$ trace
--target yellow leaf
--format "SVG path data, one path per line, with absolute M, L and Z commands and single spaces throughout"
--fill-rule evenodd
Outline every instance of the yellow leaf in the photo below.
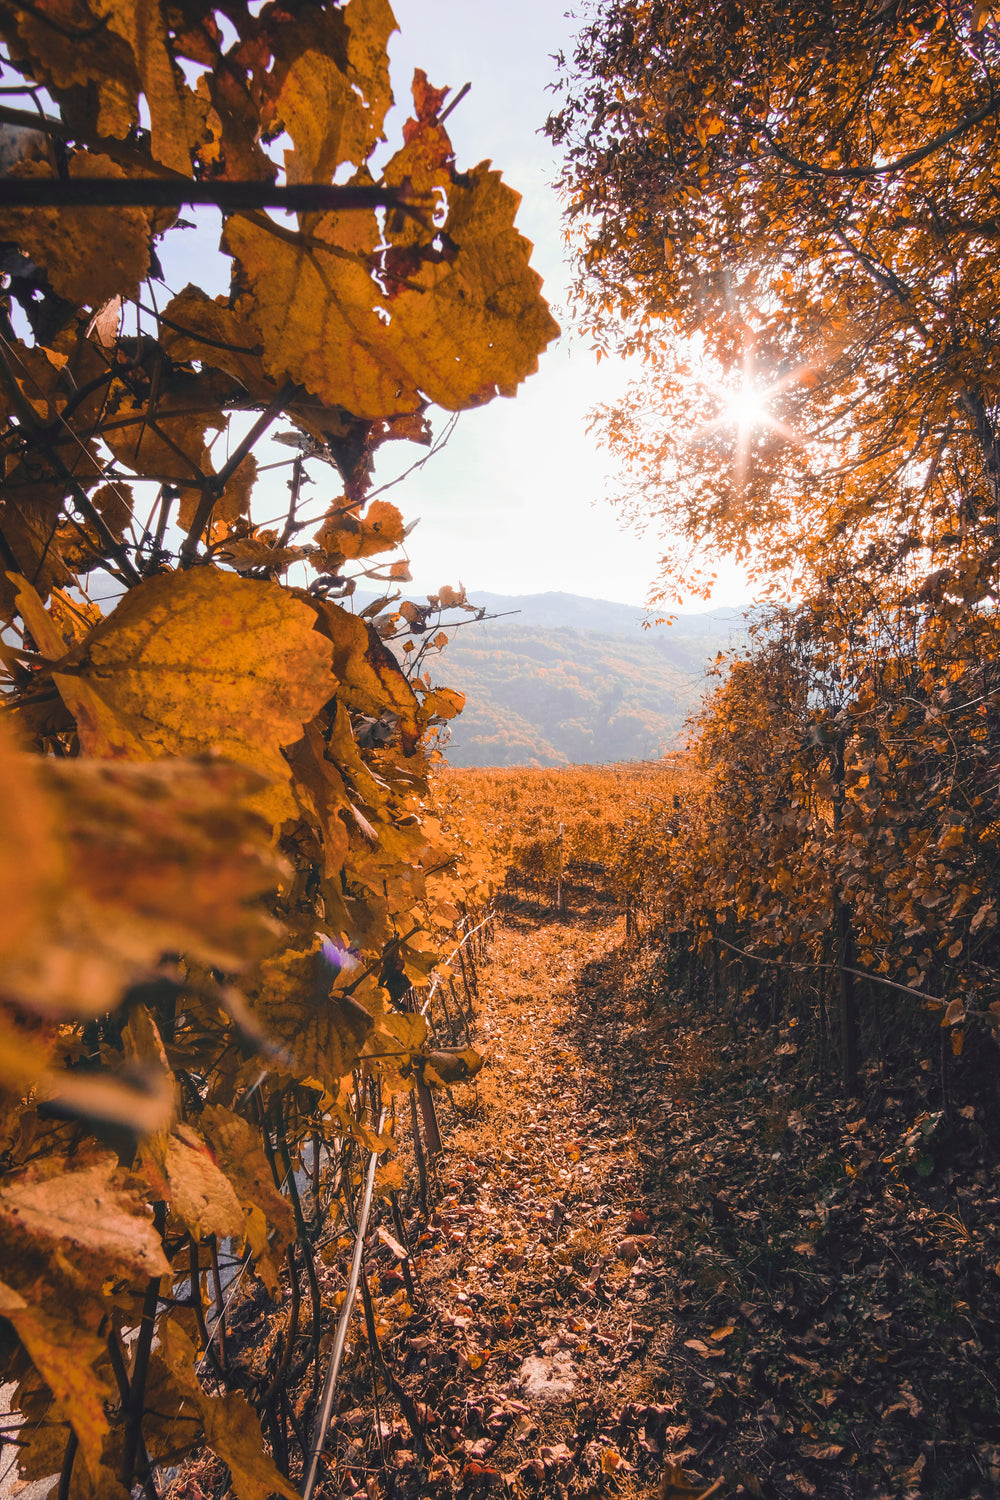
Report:
M 559 331 L 540 295 L 540 278 L 528 267 L 529 244 L 512 227 L 519 197 L 484 164 L 449 184 L 446 232 L 457 253 L 445 259 L 428 246 L 426 256 L 413 250 L 405 278 L 391 296 L 384 295 L 371 272 L 368 257 L 378 245 L 377 223 L 372 213 L 364 245 L 345 251 L 337 215 L 323 215 L 313 227 L 307 247 L 296 247 L 236 215 L 227 222 L 222 247 L 237 259 L 252 300 L 240 307 L 262 336 L 268 370 L 276 379 L 288 375 L 326 402 L 371 419 L 417 410 L 425 397 L 452 411 L 479 405 L 496 393 L 512 394 L 518 383 L 537 368 L 538 354 Z M 360 214 L 353 214 L 351 234 L 357 236 Z
M 77 1437 L 89 1470 L 95 1475 L 99 1470 L 103 1443 L 110 1428 L 103 1405 L 112 1393 L 96 1375 L 93 1366 L 107 1352 L 104 1342 L 88 1333 L 76 1323 L 56 1319 L 37 1307 L 31 1306 L 9 1286 L 0 1281 L 0 1313 L 12 1323 L 32 1362 L 61 1406 Z
M 383 119 L 392 101 L 386 47 L 396 24 L 387 0 L 352 0 L 340 11 L 308 9 L 298 16 L 295 25 L 279 30 L 275 73 L 284 75 L 272 107 L 277 121 L 281 121 L 294 143 L 284 154 L 288 182 L 329 182 L 341 163 L 365 161 L 382 135 Z
M 432 715 L 448 720 L 452 719 L 463 711 L 466 701 L 465 695 L 461 692 L 453 689 L 443 688 L 437 688 L 425 695 L 422 706 L 425 714 Z
M 169 51 L 164 7 L 159 0 L 92 0 L 92 7 L 97 14 L 107 18 L 108 29 L 128 43 L 150 112 L 152 155 L 164 165 L 187 176 L 191 176 L 193 147 L 207 137 L 205 118 L 207 102 L 188 88 Z
M 254 1206 L 264 1214 L 269 1224 L 276 1232 L 272 1250 L 274 1257 L 279 1257 L 296 1232 L 294 1215 L 290 1205 L 277 1189 L 261 1143 L 260 1132 L 247 1121 L 221 1106 L 208 1106 L 199 1117 L 199 1126 L 212 1148 L 218 1162 L 238 1196 L 245 1211 Z
M 77 1165 L 52 1157 L 25 1171 L 0 1192 L 0 1257 L 10 1276 L 12 1264 L 27 1255 L 40 1268 L 46 1256 L 71 1256 L 79 1274 L 96 1278 L 97 1286 L 107 1276 L 116 1272 L 143 1279 L 166 1273 L 169 1269 L 144 1201 L 133 1189 L 125 1185 L 114 1155 L 107 1154 Z
M 328 751 L 327 743 L 320 725 L 315 723 L 308 726 L 301 741 L 288 752 L 296 793 L 304 803 L 306 816 L 318 825 L 322 835 L 324 876 L 328 879 L 337 876 L 343 869 L 349 853 L 349 841 L 347 828 L 339 813 L 350 806 L 344 778 Z
M 735 1325 L 726 1325 L 715 1329 L 710 1333 L 709 1337 L 715 1341 L 720 1341 L 725 1339 L 732 1335 L 735 1331 Z
M 308 950 L 289 950 L 262 963 L 253 979 L 244 986 L 255 1018 L 279 1044 L 283 1054 L 300 1075 L 316 1078 L 336 1097 L 342 1078 L 351 1072 L 374 1025 L 369 1013 L 351 998 L 330 993 L 330 979 L 325 975 L 320 939 Z
M 86 754 L 151 759 L 214 750 L 250 766 L 280 784 L 255 798 L 256 805 L 276 819 L 292 808 L 289 792 L 281 790 L 289 771 L 280 749 L 301 737 L 303 726 L 331 695 L 330 646 L 314 628 L 315 613 L 275 583 L 248 580 L 207 568 L 153 577 L 133 588 L 91 637 L 87 657 L 77 677 L 58 676 L 57 687 L 77 719 L 81 744 Z
M 290 1500 L 300 1500 L 298 1492 L 280 1473 L 264 1450 L 258 1418 L 246 1399 L 237 1392 L 218 1398 L 202 1396 L 201 1411 L 207 1444 L 229 1466 L 238 1500 L 268 1500 L 276 1493 Z
M 258 335 L 230 306 L 227 295 L 212 299 L 195 284 L 189 284 L 163 308 L 160 320 L 160 340 L 166 353 L 177 363 L 197 361 L 222 371 L 241 381 L 250 394 L 270 399 L 277 389 L 265 374 Z
M 380 1165 L 377 1170 L 375 1183 L 376 1191 L 382 1196 L 387 1197 L 394 1192 L 402 1191 L 407 1183 L 407 1177 L 402 1163 L 395 1157 Z
M 310 601 L 319 616 L 318 628 L 332 643 L 332 672 L 338 683 L 337 697 L 347 707 L 377 718 L 387 710 L 398 716 L 404 749 L 408 753 L 414 748 L 419 734 L 418 714 L 419 706 L 413 690 L 395 658 L 370 624 L 330 601 Z M 341 733 L 353 734 L 346 714 L 340 726 Z M 355 747 L 351 759 L 358 757 Z
M 151 471 L 183 485 L 180 522 L 187 529 L 205 477 L 213 472 L 205 434 L 207 430 L 222 431 L 226 422 L 219 403 L 218 378 L 210 370 L 195 374 L 178 374 L 158 385 L 155 395 L 137 397 L 116 384 L 113 388 L 113 397 L 101 436 L 120 463 L 140 473 Z
M 373 500 L 362 518 L 346 508 L 333 506 L 315 536 L 316 545 L 326 552 L 348 559 L 359 559 L 392 549 L 403 541 L 405 528 L 401 513 L 393 504 L 381 500 Z
M 217 763 L 165 762 L 141 765 L 97 761 L 49 759 L 38 764 L 38 778 L 48 794 L 49 818 L 61 829 L 61 879 L 51 888 L 33 924 L 26 921 L 17 949 L 8 948 L 3 986 L 23 1004 L 50 1013 L 88 1015 L 114 1008 L 126 983 L 156 964 L 163 952 L 183 952 L 232 971 L 272 944 L 275 927 L 258 898 L 275 888 L 285 867 L 272 846 L 268 823 L 248 809 L 244 799 L 260 789 L 260 779 L 239 768 Z M 30 871 L 30 841 L 25 844 L 25 870 Z
M 163 1196 L 169 1203 L 172 1211 L 196 1239 L 211 1234 L 224 1238 L 244 1235 L 245 1217 L 231 1183 L 215 1162 L 211 1153 L 199 1135 L 189 1126 L 177 1124 L 169 1134 L 150 1137 L 144 1146 L 142 1156 L 143 1168 L 158 1196 Z
M 141 208 L 78 207 L 69 213 L 59 207 L 0 210 L 0 236 L 18 245 L 31 259 L 44 268 L 55 291 L 75 305 L 98 309 L 114 295 L 135 296 L 149 269 L 150 222 Z M 70 156 L 69 169 L 71 178 L 110 177 L 124 179 L 125 173 L 110 157 L 77 150 Z M 48 163 L 30 162 L 21 164 L 12 175 L 35 179 L 55 176 Z
M 52 662 L 61 659 L 67 652 L 66 643 L 53 617 L 46 609 L 34 587 L 22 575 L 8 571 L 7 578 L 17 591 L 15 599 L 16 607 L 33 639 L 38 651 Z
M 213 556 L 221 563 L 231 567 L 237 572 L 244 573 L 260 567 L 282 572 L 295 562 L 303 560 L 309 556 L 308 549 L 300 547 L 277 547 L 260 538 L 237 538 L 226 542 L 223 547 L 214 549 Z
M 96 135 L 122 141 L 139 122 L 138 101 L 140 85 L 131 50 L 125 41 L 102 26 L 92 27 L 85 11 L 78 22 L 71 7 L 65 14 L 74 21 L 66 28 L 52 25 L 40 8 L 33 8 L 34 13 L 18 13 L 16 20 L 17 36 L 8 33 L 8 43 L 15 58 L 30 58 L 30 72 L 38 81 L 63 90 L 78 85 L 93 91 L 97 102 Z
M 19 755 L 5 726 L 0 725 L 0 958 L 23 941 L 25 934 L 45 912 L 49 897 L 62 873 L 63 861 L 54 833 L 52 812 L 29 757 Z

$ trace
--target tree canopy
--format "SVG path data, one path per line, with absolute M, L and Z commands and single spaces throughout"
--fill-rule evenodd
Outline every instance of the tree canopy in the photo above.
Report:
M 996 265 L 998 212 L 997 133 L 1000 26 L 990 6 L 919 0 L 851 0 L 831 7 L 757 0 L 719 5 L 615 0 L 594 11 L 561 75 L 562 99 L 547 128 L 565 150 L 565 189 L 579 248 L 576 293 L 597 346 L 641 353 L 650 373 L 601 423 L 627 470 L 626 499 L 638 516 L 659 514 L 682 538 L 664 562 L 667 583 L 692 582 L 690 548 L 706 541 L 738 553 L 761 575 L 780 573 L 810 587 L 867 557 L 865 566 L 927 572 L 955 563 L 954 548 L 964 546 L 966 575 L 994 543 L 999 471 Z M 762 393 L 766 414 L 739 413 L 732 397 L 746 380 Z

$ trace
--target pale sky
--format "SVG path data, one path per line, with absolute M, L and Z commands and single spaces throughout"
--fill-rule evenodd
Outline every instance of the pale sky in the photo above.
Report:
M 589 409 L 616 396 L 626 383 L 626 369 L 606 360 L 599 366 L 583 341 L 571 335 L 565 304 L 569 273 L 564 259 L 555 156 L 539 130 L 552 106 L 553 52 L 571 49 L 575 25 L 562 0 L 393 0 L 399 29 L 389 45 L 396 105 L 386 121 L 390 148 L 395 150 L 409 107 L 413 68 L 421 66 L 436 87 L 473 85 L 447 122 L 460 170 L 489 157 L 523 198 L 516 226 L 535 245 L 531 263 L 544 279 L 544 293 L 564 331 L 513 399 L 500 399 L 462 416 L 446 448 L 388 493 L 407 521 L 422 518 L 407 542 L 414 580 L 407 592 L 429 592 L 461 580 L 468 589 L 520 594 L 554 590 L 636 604 L 644 603 L 657 572 L 658 543 L 622 529 L 606 497 L 613 491 L 612 464 L 586 430 Z M 208 288 L 215 269 L 219 291 L 228 283 L 228 262 L 213 253 L 219 218 L 208 214 L 204 234 L 168 235 L 163 243 L 164 271 L 175 290 L 192 278 Z M 382 448 L 375 483 L 386 482 L 423 455 L 423 450 L 400 442 Z M 738 604 L 749 596 L 741 572 L 723 565 L 713 603 Z M 314 465 L 316 500 L 333 478 Z M 431 412 L 436 433 L 443 431 L 448 414 Z M 275 474 L 275 511 L 283 506 L 283 487 Z
M 473 85 L 447 122 L 460 169 L 488 157 L 523 198 L 516 226 L 535 245 L 531 263 L 543 277 L 544 292 L 565 332 L 541 357 L 539 372 L 521 385 L 517 396 L 463 415 L 447 448 L 393 492 L 407 516 L 422 518 L 409 543 L 415 582 L 423 588 L 460 577 L 469 586 L 513 594 L 557 590 L 629 602 L 643 603 L 657 571 L 657 542 L 623 530 L 606 497 L 613 491 L 612 464 L 586 430 L 588 410 L 622 390 L 628 372 L 605 360 L 599 367 L 585 342 L 572 336 L 565 307 L 569 273 L 564 257 L 559 199 L 553 186 L 559 165 L 547 139 L 537 134 L 555 100 L 547 87 L 556 72 L 550 54 L 571 51 L 576 23 L 563 0 L 508 0 L 488 5 L 467 0 L 393 0 L 399 31 L 389 45 L 397 106 L 387 124 L 398 131 L 414 67 L 422 66 L 435 87 Z M 731 567 L 721 573 L 715 602 L 739 603 L 748 596 L 742 575 Z

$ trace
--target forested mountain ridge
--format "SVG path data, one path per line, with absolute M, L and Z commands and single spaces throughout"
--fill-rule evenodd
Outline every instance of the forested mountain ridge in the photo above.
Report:
M 510 597 L 476 592 L 469 600 L 501 618 L 472 623 L 456 631 L 431 675 L 466 694 L 466 709 L 452 725 L 447 760 L 455 766 L 592 764 L 655 757 L 684 743 L 686 719 L 698 704 L 706 686 L 706 667 L 742 634 L 742 616 L 731 608 L 678 618 L 675 624 L 642 629 L 643 611 L 635 607 L 559 593 Z

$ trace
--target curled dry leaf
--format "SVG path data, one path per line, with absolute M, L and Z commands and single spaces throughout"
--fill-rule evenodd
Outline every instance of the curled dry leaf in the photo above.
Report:
M 472 1047 L 461 1049 L 438 1049 L 428 1052 L 423 1059 L 423 1081 L 431 1086 L 448 1086 L 465 1081 L 474 1076 L 482 1068 L 484 1060 L 482 1054 Z

